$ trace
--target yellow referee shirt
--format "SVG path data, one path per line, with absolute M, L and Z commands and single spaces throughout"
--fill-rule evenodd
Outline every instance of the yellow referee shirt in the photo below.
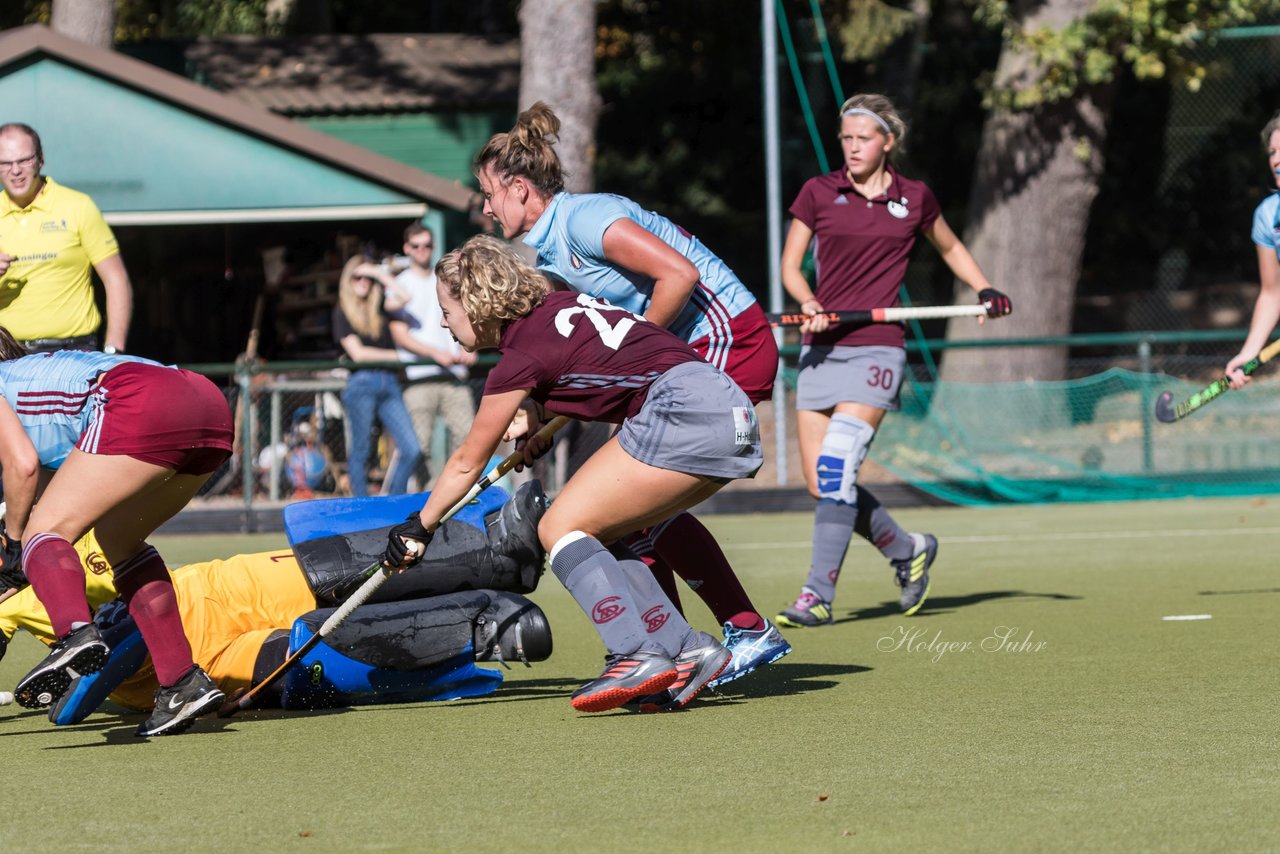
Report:
M 28 207 L 20 210 L 5 193 L 0 193 L 0 251 L 15 257 L 0 284 L 0 323 L 19 340 L 78 337 L 96 332 L 103 321 L 94 299 L 90 267 L 118 252 L 117 240 L 90 196 L 60 185 L 46 176 L 44 187 Z

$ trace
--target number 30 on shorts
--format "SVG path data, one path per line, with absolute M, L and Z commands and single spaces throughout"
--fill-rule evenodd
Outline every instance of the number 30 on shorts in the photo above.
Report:
M 869 366 L 867 383 L 870 387 L 888 390 L 894 388 L 895 374 L 893 370 L 889 368 L 883 368 L 876 365 Z

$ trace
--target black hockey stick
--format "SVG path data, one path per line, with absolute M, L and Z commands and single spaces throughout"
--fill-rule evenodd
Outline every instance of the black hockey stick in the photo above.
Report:
M 274 671 L 251 689 L 240 689 L 221 705 L 217 713 L 219 717 L 228 717 L 251 706 L 255 698 L 274 683 L 350 616 L 353 611 L 367 600 L 395 572 L 380 561 L 374 563 L 361 574 L 366 579 L 297 651 L 292 654 Z M 524 460 L 524 453 L 521 449 L 504 458 L 493 470 L 479 481 L 429 530 L 433 531 L 468 505 L 478 495 Z M 543 426 L 536 435 L 545 441 L 570 421 L 566 416 L 558 416 Z
M 814 317 L 825 316 L 832 324 L 861 323 L 883 323 L 915 320 L 972 316 L 986 316 L 988 312 L 986 306 L 982 303 L 974 305 L 915 306 L 902 306 L 853 311 L 824 312 L 813 316 L 797 313 L 772 313 L 768 315 L 771 326 L 797 326 Z
M 1174 404 L 1171 391 L 1162 392 L 1155 404 L 1155 415 L 1160 422 L 1172 423 L 1183 418 L 1206 405 L 1230 389 L 1230 380 L 1223 376 L 1180 403 Z M 1280 339 L 1266 346 L 1254 359 L 1241 366 L 1240 370 L 1246 375 L 1252 374 L 1258 367 L 1274 358 L 1280 351 Z

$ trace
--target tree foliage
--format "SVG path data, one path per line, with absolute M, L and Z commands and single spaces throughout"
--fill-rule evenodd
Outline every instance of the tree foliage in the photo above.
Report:
M 1032 58 L 1025 74 L 998 83 L 989 74 L 984 80 L 987 106 L 1023 109 L 1071 98 L 1086 87 L 1113 83 L 1123 65 L 1130 67 L 1137 80 L 1166 79 L 1197 91 L 1211 70 L 1195 58 L 1193 48 L 1204 39 L 1213 39 L 1216 30 L 1256 23 L 1260 18 L 1280 11 L 1280 0 L 1100 0 L 1084 15 L 1066 22 L 1037 21 L 1036 14 L 1041 4 L 1006 0 L 974 0 L 978 20 L 1001 31 L 1007 46 Z
M 872 60 L 884 53 L 891 45 L 917 25 L 918 17 L 911 9 L 895 7 L 880 0 L 849 0 L 846 16 L 838 31 L 843 48 L 844 58 L 849 61 Z

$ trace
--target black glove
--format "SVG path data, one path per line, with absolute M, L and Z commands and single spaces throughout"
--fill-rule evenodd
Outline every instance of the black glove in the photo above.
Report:
M 1012 310 L 1012 304 L 1010 298 L 1005 294 L 993 288 L 985 288 L 978 293 L 978 301 L 986 306 L 988 317 L 1000 317 L 1010 314 Z
M 414 512 L 407 517 L 406 521 L 391 528 L 388 535 L 388 545 L 383 558 L 384 564 L 391 568 L 407 569 L 417 563 L 422 557 L 434 534 L 423 526 L 418 512 Z M 421 550 L 411 551 L 407 541 L 414 541 L 421 544 Z
M 21 568 L 22 546 L 20 541 L 8 536 L 7 531 L 0 524 L 0 592 L 12 588 L 20 590 L 26 587 L 30 583 Z

